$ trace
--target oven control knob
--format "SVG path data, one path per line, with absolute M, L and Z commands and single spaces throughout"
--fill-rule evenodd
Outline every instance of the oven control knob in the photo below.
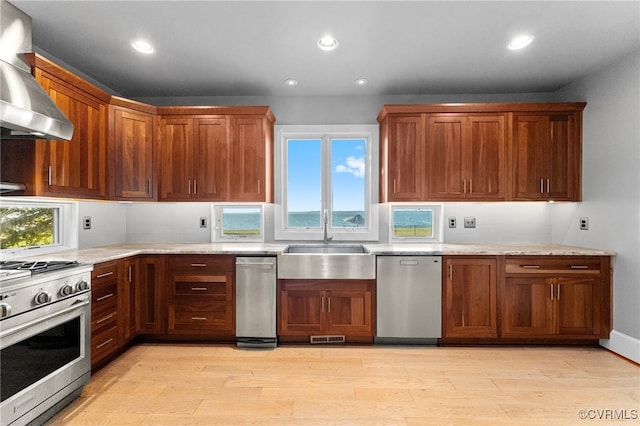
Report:
M 68 284 L 64 284 L 60 289 L 60 295 L 63 296 L 68 296 L 74 293 L 74 287 Z
M 89 285 L 86 281 L 82 280 L 80 280 L 76 285 L 76 291 L 84 291 L 89 290 Z
M 11 307 L 9 304 L 5 303 L 1 303 L 0 306 L 0 318 L 4 318 L 10 316 L 11 314 Z
M 39 291 L 34 298 L 34 302 L 36 305 L 40 305 L 51 301 L 51 296 L 48 292 L 44 291 Z

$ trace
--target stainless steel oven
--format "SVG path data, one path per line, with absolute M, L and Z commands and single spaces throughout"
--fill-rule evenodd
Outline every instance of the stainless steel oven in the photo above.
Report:
M 3 425 L 41 424 L 78 396 L 90 379 L 90 332 L 91 310 L 90 273 L 93 267 L 74 264 L 68 269 L 51 272 L 42 271 L 37 274 L 15 278 L 3 278 L 0 284 L 0 368 L 0 416 Z

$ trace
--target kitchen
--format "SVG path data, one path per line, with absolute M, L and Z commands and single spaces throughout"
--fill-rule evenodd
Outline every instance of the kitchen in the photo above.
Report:
M 494 89 L 454 88 L 444 86 L 439 92 L 405 91 L 401 94 L 357 95 L 356 88 L 346 87 L 334 92 L 327 91 L 314 95 L 257 96 L 249 93 L 234 97 L 232 93 L 197 97 L 185 89 L 184 96 L 143 94 L 134 97 L 138 101 L 153 105 L 269 105 L 276 118 L 276 135 L 280 126 L 339 124 L 344 125 L 360 124 L 377 125 L 376 118 L 384 104 L 425 104 L 459 102 L 562 102 L 587 101 L 583 116 L 582 201 L 565 203 L 518 202 L 445 202 L 443 219 L 457 218 L 458 227 L 442 226 L 442 240 L 448 244 L 464 243 L 563 244 L 616 252 L 613 285 L 613 330 L 609 339 L 602 340 L 600 344 L 638 363 L 638 298 L 638 246 L 640 239 L 638 228 L 638 196 L 631 183 L 637 181 L 638 101 L 637 84 L 638 58 L 636 41 L 635 48 L 619 54 L 588 74 L 581 74 L 552 90 L 514 89 L 505 94 Z M 211 242 L 216 213 L 209 202 L 161 202 L 127 203 L 81 200 L 78 204 L 77 219 L 90 217 L 90 228 L 85 230 L 80 220 L 75 231 L 79 249 L 88 249 L 90 259 L 93 248 L 112 244 L 143 243 L 148 245 L 177 243 L 206 245 Z M 390 235 L 387 206 L 380 205 L 378 239 L 362 240 L 363 244 L 387 243 Z M 265 226 L 265 242 L 278 244 L 272 226 Z M 272 223 L 276 207 L 268 204 L 265 208 L 265 223 Z M 469 216 L 476 219 L 476 228 L 465 228 L 462 221 Z M 583 217 L 589 218 L 589 230 L 579 230 L 578 221 Z M 339 36 L 341 43 L 335 53 L 346 50 L 349 42 Z M 15 2 L 31 15 L 38 14 L 29 10 L 28 2 Z M 311 240 L 323 240 L 319 232 Z M 369 75 L 370 86 L 375 80 Z M 98 77 L 87 71 L 87 76 Z M 637 14 L 628 13 L 637 20 Z M 205 227 L 200 226 L 204 217 Z

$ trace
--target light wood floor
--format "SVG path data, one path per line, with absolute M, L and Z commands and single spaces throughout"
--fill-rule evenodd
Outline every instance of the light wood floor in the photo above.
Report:
M 620 424 L 640 424 L 640 367 L 603 349 L 586 348 L 458 348 L 378 346 L 368 347 L 285 347 L 264 351 L 239 350 L 232 346 L 198 345 L 159 345 L 146 344 L 136 346 L 95 374 L 81 397 L 50 421 L 53 425 L 390 425 L 471 424 L 504 425 L 529 424 L 589 425 Z M 580 419 L 580 410 L 586 410 L 587 420 Z M 624 420 L 613 421 L 620 414 Z

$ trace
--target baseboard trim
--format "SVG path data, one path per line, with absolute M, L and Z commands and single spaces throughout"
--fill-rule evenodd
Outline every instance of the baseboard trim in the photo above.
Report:
M 614 330 L 610 334 L 610 339 L 600 339 L 600 345 L 636 363 L 640 364 L 640 340 Z

